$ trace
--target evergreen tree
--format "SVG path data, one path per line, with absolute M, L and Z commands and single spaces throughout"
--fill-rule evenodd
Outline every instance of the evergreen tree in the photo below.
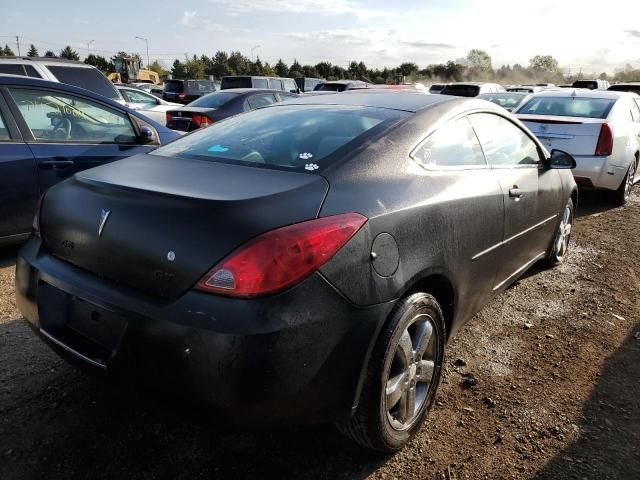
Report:
M 186 74 L 185 65 L 177 59 L 176 59 L 173 64 L 171 72 L 173 78 L 180 79 L 186 78 Z
M 282 60 L 283 59 L 279 59 L 277 63 L 275 64 L 274 69 L 276 74 L 280 77 L 288 77 L 289 73 L 289 70 L 287 66 Z
M 39 53 L 37 49 L 34 44 L 31 44 L 29 50 L 27 54 L 28 57 L 39 57 Z
M 68 45 L 63 49 L 62 49 L 59 55 L 60 58 L 71 60 L 76 60 L 76 61 L 80 60 L 79 54 Z
M 15 56 L 15 55 L 11 48 L 6 44 L 5 43 L 4 51 L 3 49 L 4 56 Z
M 49 58 L 56 58 L 56 56 L 53 51 L 48 50 L 47 52 L 46 50 L 44 57 Z

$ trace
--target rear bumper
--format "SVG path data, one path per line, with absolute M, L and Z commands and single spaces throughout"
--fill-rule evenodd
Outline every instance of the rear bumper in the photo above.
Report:
M 18 307 L 35 331 L 56 351 L 69 360 L 111 377 L 145 387 L 144 391 L 165 391 L 205 403 L 233 423 L 247 425 L 330 420 L 349 414 L 356 403 L 362 371 L 379 328 L 392 307 L 391 303 L 361 308 L 349 304 L 319 273 L 313 275 L 291 290 L 275 296 L 250 300 L 238 300 L 192 291 L 174 301 L 158 299 L 111 283 L 54 258 L 42 251 L 40 239 L 31 238 L 20 252 L 16 269 L 16 290 Z
M 572 171 L 578 185 L 583 188 L 588 188 L 614 190 L 618 189 L 623 180 L 628 168 L 614 165 L 610 161 L 611 157 L 595 156 L 575 156 L 577 167 Z

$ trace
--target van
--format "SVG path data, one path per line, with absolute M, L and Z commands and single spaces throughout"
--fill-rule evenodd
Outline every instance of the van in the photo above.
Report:
M 226 76 L 222 78 L 221 86 L 221 90 L 237 88 L 254 88 L 278 90 L 293 93 L 299 93 L 300 89 L 296 83 L 292 78 L 270 77 L 262 76 L 242 76 L 237 75 L 233 76 Z

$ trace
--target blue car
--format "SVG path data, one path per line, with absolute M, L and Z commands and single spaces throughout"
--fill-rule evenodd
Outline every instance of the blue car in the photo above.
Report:
M 120 104 L 86 90 L 65 84 L 11 75 L 0 75 L 0 244 L 21 242 L 28 236 L 40 195 L 51 186 L 83 170 L 140 153 L 146 153 L 176 138 L 179 134 Z

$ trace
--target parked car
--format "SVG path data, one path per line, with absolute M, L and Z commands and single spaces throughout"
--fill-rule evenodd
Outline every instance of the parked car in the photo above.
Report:
M 541 91 L 545 89 L 547 87 L 544 87 L 536 85 L 514 85 L 516 86 L 511 86 L 507 88 L 507 92 L 513 92 L 532 93 L 536 93 Z
M 221 85 L 221 90 L 243 88 L 269 89 L 293 93 L 298 93 L 301 91 L 295 81 L 291 78 L 255 76 L 226 76 L 222 78 Z
M 306 77 L 300 77 L 295 79 L 295 81 L 298 87 L 300 92 L 309 92 L 313 91 L 316 86 L 326 81 L 325 79 L 314 78 Z
M 166 112 L 174 108 L 182 106 L 181 104 L 177 103 L 168 102 L 142 90 L 121 86 L 117 86 L 118 90 L 126 101 L 126 106 L 134 110 L 138 111 L 145 116 L 161 124 L 165 124 Z
M 492 93 L 505 92 L 505 89 L 500 85 L 493 83 L 471 82 L 460 82 L 456 83 L 449 83 L 439 94 L 466 97 L 475 97 L 483 93 Z
M 610 87 L 609 81 L 597 79 L 592 80 L 577 80 L 573 82 L 572 87 L 577 88 L 581 88 L 593 90 L 606 90 Z
M 446 86 L 446 84 L 432 84 L 429 88 L 429 93 L 436 94 L 441 93 L 441 92 Z
M 24 241 L 30 231 L 38 199 L 45 190 L 56 183 L 84 169 L 151 150 L 161 144 L 178 137 L 176 133 L 125 107 L 87 90 L 60 83 L 9 75 L 0 75 L 0 87 L 5 95 L 0 95 L 0 190 L 2 197 L 0 204 L 0 244 Z
M 433 95 L 386 92 L 303 97 L 239 115 L 183 137 L 151 153 L 83 172 L 49 190 L 42 200 L 33 235 L 18 255 L 16 279 L 17 305 L 37 334 L 64 357 L 113 378 L 130 377 L 137 386 L 152 385 L 179 392 L 183 398 L 204 400 L 227 419 L 244 424 L 334 420 L 347 435 L 367 448 L 389 452 L 403 447 L 419 429 L 433 399 L 443 370 L 445 344 L 476 311 L 542 258 L 552 266 L 562 262 L 567 253 L 577 189 L 569 169 L 576 162 L 559 150 L 548 154 L 540 142 L 512 115 L 490 102 Z
M 619 83 L 612 85 L 607 89 L 610 91 L 621 91 L 632 92 L 640 95 L 640 82 L 629 82 L 627 83 Z
M 357 80 L 338 80 L 334 81 L 328 81 L 317 85 L 314 89 L 314 91 L 321 91 L 342 92 L 346 90 L 356 89 L 360 89 L 369 88 L 369 84 L 365 82 Z
M 180 80 L 172 79 L 165 81 L 162 98 L 163 100 L 183 104 L 187 104 L 205 95 L 215 91 L 215 86 L 213 81 L 207 80 Z
M 574 89 L 570 91 L 565 90 L 541 92 L 537 94 L 517 110 L 517 115 L 548 148 L 564 149 L 576 158 L 577 166 L 573 173 L 580 188 L 609 190 L 614 192 L 617 203 L 621 205 L 626 202 L 637 179 L 635 175 L 640 154 L 640 97 L 633 93 Z
M 174 130 L 189 132 L 204 127 L 228 117 L 240 113 L 271 105 L 288 98 L 296 97 L 297 95 L 282 91 L 248 88 L 246 89 L 234 89 L 224 90 L 206 95 L 186 106 L 176 109 L 171 109 L 166 112 L 166 126 Z
M 124 104 L 124 100 L 110 81 L 95 67 L 81 62 L 56 58 L 40 57 L 0 57 L 0 74 L 17 75 L 64 83 L 88 90 L 120 103 Z
M 480 94 L 477 98 L 489 101 L 498 105 L 506 109 L 507 111 L 512 112 L 518 108 L 522 104 L 531 98 L 531 94 L 520 92 L 504 92 L 500 93 L 488 93 Z

